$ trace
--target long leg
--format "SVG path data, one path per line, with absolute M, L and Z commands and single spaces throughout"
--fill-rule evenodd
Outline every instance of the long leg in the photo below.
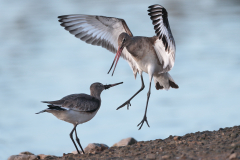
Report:
M 84 154 L 85 154 L 85 153 L 80 143 L 79 139 L 77 135 L 76 126 L 75 129 L 76 140 L 81 149 Z
M 148 126 L 149 127 L 150 127 L 147 120 L 147 115 L 146 117 L 147 112 L 148 102 L 150 97 L 151 91 L 151 84 L 152 78 L 151 76 L 150 81 L 149 90 L 147 94 L 147 101 L 146 105 L 145 112 L 144 116 L 142 120 L 137 126 L 141 125 L 140 126 L 139 131 L 142 127 L 144 122 L 146 121 L 146 122 Z
M 139 75 L 141 75 L 141 79 L 142 85 L 140 89 L 141 90 L 139 90 L 128 100 L 120 106 L 117 108 L 117 110 L 125 106 L 126 104 L 127 106 L 127 110 L 129 108 L 129 104 L 131 106 L 130 102 L 138 93 L 142 91 L 145 87 L 143 79 L 142 74 Z
M 79 155 L 80 153 L 77 147 L 75 142 L 74 141 L 72 136 L 75 129 L 76 129 L 77 125 L 74 125 L 74 127 L 72 131 L 70 133 L 70 137 Z

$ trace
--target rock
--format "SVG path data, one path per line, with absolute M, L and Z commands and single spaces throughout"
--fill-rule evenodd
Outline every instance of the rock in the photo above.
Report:
M 176 141 L 180 140 L 180 137 L 179 136 L 175 136 L 173 139 Z
M 168 143 L 171 145 L 176 143 L 174 142 L 176 141 L 172 141 Z
M 13 155 L 8 158 L 8 160 L 38 160 L 38 157 L 35 155 L 26 155 L 22 154 L 24 155 Z
M 137 143 L 137 140 L 133 139 L 135 138 L 130 137 L 129 138 L 123 139 L 117 143 L 116 143 L 112 146 L 117 146 L 117 147 L 131 145 Z
M 34 155 L 34 154 L 28 151 L 23 152 L 19 153 L 19 155 Z
M 14 160 L 17 155 L 13 155 L 9 157 L 8 160 Z
M 169 155 L 166 155 L 162 156 L 162 159 L 166 159 L 164 160 L 170 159 L 170 156 Z
M 233 160 L 237 158 L 237 153 L 233 153 L 229 156 L 229 160 Z
M 52 157 L 52 155 L 48 155 L 41 154 L 37 155 L 40 159 L 44 159 L 49 156 Z
M 154 154 L 147 154 L 146 157 L 146 159 L 153 160 L 151 159 L 156 159 L 156 155 Z
M 95 152 L 99 153 L 97 152 L 102 151 L 109 148 L 106 144 L 91 143 L 89 144 L 88 145 L 84 150 L 86 153 L 97 153 Z
M 188 155 L 184 154 L 180 156 L 180 159 L 186 159 L 188 157 L 186 156 Z

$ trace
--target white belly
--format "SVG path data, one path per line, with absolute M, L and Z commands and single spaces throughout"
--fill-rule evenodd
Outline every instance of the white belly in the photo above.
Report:
M 137 66 L 139 70 L 149 74 L 150 71 L 153 75 L 158 74 L 163 71 L 162 66 L 163 65 L 160 65 L 159 61 L 156 57 L 149 55 L 150 56 L 145 56 L 140 59 L 136 59 L 137 65 Z
M 82 112 L 71 110 L 68 110 L 64 111 L 56 111 L 50 112 L 59 119 L 73 124 L 79 124 L 84 123 L 90 120 L 96 115 L 97 111 L 96 111 L 92 113 Z

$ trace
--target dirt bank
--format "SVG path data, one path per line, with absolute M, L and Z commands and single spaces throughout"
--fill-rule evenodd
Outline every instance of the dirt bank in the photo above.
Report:
M 44 159 L 48 160 L 52 159 L 65 160 L 92 159 L 90 160 L 105 159 L 128 160 L 132 159 L 136 160 L 145 159 L 204 159 L 240 159 L 240 126 L 236 126 L 227 128 L 222 129 L 221 127 L 218 131 L 209 131 L 199 132 L 187 134 L 181 137 L 174 136 L 170 136 L 165 139 L 159 139 L 148 141 L 140 141 L 132 145 L 121 147 L 111 147 L 108 149 L 101 152 L 92 153 L 83 155 L 73 154 L 66 154 L 61 157 L 47 157 Z

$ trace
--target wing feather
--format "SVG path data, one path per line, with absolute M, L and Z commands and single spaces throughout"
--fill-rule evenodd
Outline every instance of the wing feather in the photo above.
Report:
M 47 103 L 52 105 L 55 106 L 60 107 L 66 110 L 73 110 L 81 112 L 93 112 L 100 108 L 101 103 L 102 102 L 98 99 L 86 94 L 73 94 L 62 98 L 61 100 L 53 101 L 43 101 L 43 103 Z
M 157 54 L 160 63 L 163 63 L 163 68 L 169 70 L 174 66 L 175 58 L 175 50 L 176 52 L 175 42 L 173 36 L 171 32 L 170 26 L 168 20 L 168 14 L 166 9 L 160 5 L 151 5 L 153 6 L 149 6 L 149 10 L 148 10 L 150 18 L 152 21 L 153 26 L 154 24 L 154 29 L 156 34 L 158 38 L 155 42 L 154 44 L 154 48 Z
M 132 37 L 133 36 L 125 21 L 122 19 L 111 17 L 100 16 L 90 15 L 77 14 L 73 15 L 67 15 L 59 16 L 59 21 L 64 28 L 76 37 L 86 42 L 87 43 L 94 45 L 101 46 L 114 53 L 116 53 L 118 48 L 118 39 L 119 35 L 123 32 L 125 32 Z M 136 63 L 134 59 L 133 59 L 128 51 L 123 51 L 121 55 L 122 57 L 123 58 L 127 60 L 134 73 L 135 78 L 136 76 L 137 71 L 138 72 Z

